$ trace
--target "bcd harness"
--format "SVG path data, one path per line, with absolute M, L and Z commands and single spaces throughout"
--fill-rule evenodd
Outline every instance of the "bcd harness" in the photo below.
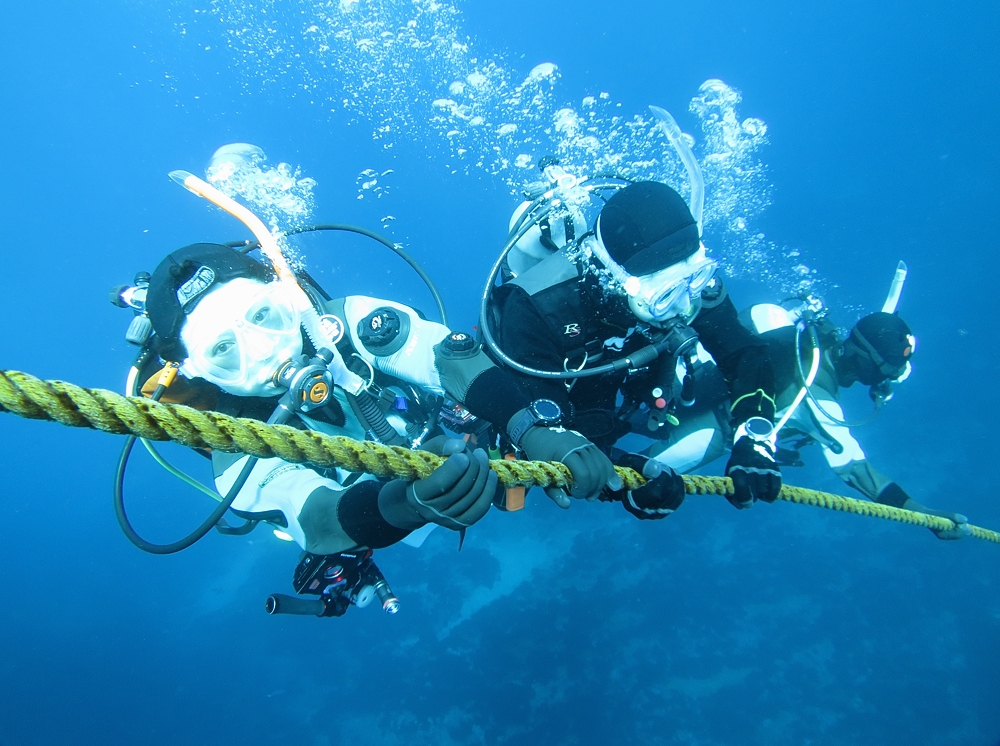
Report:
M 624 366 L 618 372 L 626 399 L 615 415 L 616 421 L 625 422 L 644 403 L 650 410 L 649 430 L 654 430 L 666 424 L 677 425 L 676 407 L 694 405 L 698 338 L 697 331 L 677 319 L 658 329 L 637 321 L 626 308 L 617 309 L 617 304 L 607 302 L 597 281 L 560 251 L 547 258 L 519 278 L 511 279 L 495 290 L 492 319 L 495 333 L 499 331 L 501 309 L 513 292 L 523 292 L 557 344 L 564 372 L 583 371 L 612 355 L 623 360 L 638 351 L 656 345 L 660 352 L 657 357 L 637 366 Z M 567 392 L 571 392 L 578 378 L 563 379 Z M 684 371 L 679 391 L 676 384 L 679 363 Z M 636 385 L 629 385 L 634 377 Z

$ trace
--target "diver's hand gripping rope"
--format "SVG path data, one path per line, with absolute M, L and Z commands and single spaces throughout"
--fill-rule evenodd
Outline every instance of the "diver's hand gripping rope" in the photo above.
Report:
M 0 409 L 30 419 L 52 420 L 68 426 L 92 428 L 116 434 L 130 434 L 156 441 L 172 441 L 188 446 L 309 464 L 323 468 L 336 467 L 392 478 L 419 479 L 428 476 L 442 461 L 441 457 L 424 451 L 413 451 L 366 441 L 360 441 L 251 420 L 135 397 L 126 397 L 108 390 L 83 388 L 63 381 L 45 381 L 22 372 L 0 370 Z M 879 518 L 944 531 L 956 528 L 951 520 L 870 502 L 784 485 L 778 498 L 788 501 Z M 505 486 L 567 486 L 572 481 L 568 470 L 562 463 L 548 462 L 493 460 L 489 463 Z M 732 481 L 722 477 L 684 476 L 687 494 L 718 495 L 732 494 Z M 615 467 L 626 489 L 635 489 L 647 481 L 634 470 Z M 1000 544 L 1000 533 L 970 525 L 971 536 Z

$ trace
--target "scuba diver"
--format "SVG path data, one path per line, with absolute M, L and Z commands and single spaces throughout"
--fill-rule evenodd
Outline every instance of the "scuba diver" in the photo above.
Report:
M 135 438 L 126 443 L 116 479 L 116 513 L 128 539 L 146 551 L 165 555 L 188 547 L 214 528 L 226 534 L 245 534 L 262 522 L 273 526 L 278 537 L 298 543 L 305 550 L 292 582 L 297 592 L 319 596 L 314 602 L 276 594 L 267 601 L 268 612 L 338 616 L 378 595 L 387 611 L 395 614 L 398 604 L 371 558 L 372 551 L 406 539 L 411 532 L 435 525 L 462 532 L 482 518 L 502 493 L 485 451 L 444 435 L 439 425 L 443 403 L 488 423 L 511 423 L 529 458 L 564 462 L 573 477 L 573 496 L 593 500 L 605 487 L 622 488 L 609 459 L 581 435 L 569 432 L 534 414 L 530 398 L 507 372 L 494 365 L 471 336 L 428 320 L 408 306 L 364 296 L 331 299 L 305 271 L 292 271 L 270 231 L 249 210 L 188 172 L 173 172 L 170 177 L 241 219 L 255 233 L 257 245 L 193 244 L 169 254 L 151 274 L 139 273 L 135 286 L 114 289 L 112 301 L 137 313 L 126 338 L 142 347 L 129 378 L 129 391 L 206 410 L 329 434 L 433 451 L 447 459 L 425 479 L 384 481 L 339 469 L 322 470 L 280 460 L 217 452 L 210 453 L 218 495 L 162 460 L 149 443 L 150 453 L 177 476 L 222 501 L 201 527 L 183 540 L 161 546 L 138 536 L 126 515 L 123 494 L 124 473 Z M 230 510 L 247 523 L 231 527 L 222 517 Z M 259 247 L 262 260 L 248 255 Z
M 957 525 L 952 530 L 932 530 L 940 539 L 961 539 L 969 534 L 965 515 L 928 508 L 910 497 L 901 486 L 873 467 L 851 429 L 871 422 L 893 395 L 892 384 L 905 380 L 912 371 L 911 359 L 917 343 L 907 323 L 895 312 L 907 273 L 905 264 L 900 262 L 883 310 L 866 315 L 847 331 L 831 323 L 828 310 L 816 296 L 790 299 L 782 304 L 757 304 L 738 314 L 744 326 L 767 342 L 776 380 L 777 461 L 784 466 L 802 466 L 801 449 L 818 442 L 830 467 L 846 483 L 874 502 L 949 519 Z M 699 351 L 696 374 L 700 395 L 695 406 L 678 409 L 679 420 L 668 430 L 669 444 L 656 457 L 676 470 L 695 470 L 723 456 L 730 429 L 727 392 L 718 383 L 721 376 L 713 359 Z M 871 416 L 859 422 L 848 422 L 839 400 L 841 391 L 857 383 L 867 387 L 874 406 Z
M 748 326 L 769 343 L 777 384 L 777 402 L 781 442 L 778 451 L 779 463 L 801 466 L 800 449 L 818 442 L 830 467 L 841 479 L 868 499 L 886 505 L 949 519 L 956 524 L 954 529 L 933 532 L 941 539 L 961 539 L 969 534 L 965 515 L 929 508 L 910 497 L 900 485 L 873 467 L 851 429 L 871 421 L 893 396 L 892 384 L 905 380 L 912 371 L 911 360 L 917 343 L 907 323 L 895 312 L 906 274 L 906 265 L 900 261 L 889 296 L 881 311 L 863 316 L 848 332 L 837 327 L 828 318 L 828 309 L 812 295 L 787 308 L 776 304 L 757 304 L 740 315 Z M 874 406 L 872 415 L 862 422 L 849 423 L 839 401 L 839 392 L 857 383 L 868 387 Z
M 539 161 L 545 180 L 527 191 L 528 200 L 514 213 L 507 242 L 489 278 L 482 298 L 480 327 L 488 352 L 518 375 L 518 380 L 533 396 L 549 400 L 565 426 L 581 433 L 622 464 L 656 477 L 625 500 L 659 505 L 641 517 L 661 518 L 678 508 L 684 498 L 683 480 L 659 454 L 667 445 L 657 441 L 642 454 L 623 454 L 614 445 L 632 430 L 656 439 L 666 437 L 680 410 L 694 405 L 701 395 L 700 357 L 719 360 L 720 380 L 704 383 L 723 387 L 732 402 L 727 414 L 731 424 L 732 454 L 725 473 L 733 479 L 735 494 L 726 497 L 738 509 L 750 508 L 757 499 L 773 503 L 781 488 L 781 475 L 773 453 L 774 381 L 765 343 L 741 325 L 716 266 L 701 241 L 700 219 L 703 194 L 700 171 L 671 118 L 668 136 L 689 169 L 696 217 L 680 194 L 661 182 L 632 182 L 616 177 L 576 178 L 551 157 Z M 593 224 L 584 213 L 595 197 L 605 202 Z

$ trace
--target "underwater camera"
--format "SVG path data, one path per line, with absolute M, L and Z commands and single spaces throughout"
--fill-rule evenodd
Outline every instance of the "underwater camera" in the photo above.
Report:
M 321 617 L 343 616 L 351 605 L 363 608 L 377 597 L 385 612 L 392 615 L 399 611 L 400 605 L 381 572 L 372 559 L 373 551 L 367 550 L 363 552 L 344 552 L 328 555 L 320 555 L 304 552 L 300 561 L 294 572 L 292 584 L 297 594 L 318 596 L 318 599 L 307 599 L 276 593 L 268 596 L 264 609 L 270 614 L 311 615 Z

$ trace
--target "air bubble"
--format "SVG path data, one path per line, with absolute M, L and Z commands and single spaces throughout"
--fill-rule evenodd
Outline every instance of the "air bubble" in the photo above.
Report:
M 525 83 L 536 83 L 544 79 L 552 76 L 558 69 L 554 63 L 541 63 L 532 69 Z
M 248 143 L 232 143 L 221 147 L 214 152 L 205 171 L 206 179 L 224 194 L 242 201 L 275 232 L 288 230 L 306 224 L 312 215 L 314 203 L 313 190 L 317 184 L 314 179 L 302 176 L 299 169 L 282 162 L 274 166 L 267 165 L 267 156 L 261 148 Z
M 534 164 L 544 155 L 555 155 L 572 174 L 617 173 L 634 180 L 664 180 L 686 197 L 690 191 L 686 170 L 655 124 L 642 115 L 633 115 L 605 90 L 583 96 L 559 91 L 559 67 L 544 61 L 526 72 L 522 63 L 472 40 L 463 29 L 462 12 L 448 0 L 304 0 L 291 6 L 278 0 L 212 0 L 209 9 L 195 16 L 189 14 L 178 23 L 179 34 L 198 23 L 199 40 L 229 49 L 232 71 L 241 75 L 247 92 L 306 91 L 323 115 L 346 110 L 352 122 L 366 122 L 385 151 L 407 138 L 421 140 L 446 171 L 496 175 L 518 196 Z M 775 282 L 799 283 L 802 276 L 782 250 L 757 232 L 754 226 L 771 200 L 771 187 L 760 152 L 767 143 L 767 124 L 759 118 L 738 116 L 741 94 L 723 80 L 713 79 L 701 84 L 679 124 L 693 133 L 694 152 L 703 169 L 707 198 L 703 220 L 706 239 L 713 253 L 734 274 L 778 278 Z M 385 186 L 381 183 L 364 190 L 360 187 L 378 174 L 359 180 L 358 191 L 371 194 Z M 579 110 L 566 106 L 565 101 L 579 101 Z

